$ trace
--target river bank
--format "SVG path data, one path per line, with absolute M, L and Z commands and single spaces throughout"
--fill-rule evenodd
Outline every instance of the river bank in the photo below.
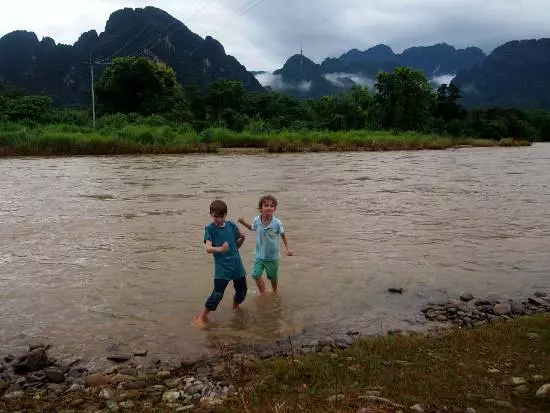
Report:
M 110 128 L 97 130 L 69 125 L 46 125 L 31 128 L 15 124 L 8 126 L 0 127 L 0 156 L 50 156 L 95 155 L 162 154 L 219 153 L 234 149 L 243 154 L 251 150 L 272 153 L 302 152 L 351 151 L 433 150 L 466 147 L 500 147 L 529 146 L 531 142 L 524 140 L 509 139 L 491 140 L 487 139 L 459 138 L 414 132 L 398 132 L 361 130 L 341 132 L 307 130 L 303 131 L 255 132 L 234 132 L 230 130 L 218 128 L 210 128 L 199 133 L 187 127 L 166 126 L 129 125 L 116 129 Z
M 142 349 L 131 354 L 108 354 L 113 366 L 100 371 L 74 360 L 56 360 L 48 355 L 48 346 L 41 343 L 31 343 L 28 353 L 16 356 L 7 355 L 0 364 L 0 412 L 23 411 L 35 412 L 82 411 L 90 412 L 127 411 L 205 411 L 234 412 L 299 411 L 312 412 L 331 408 L 340 412 L 371 412 L 408 411 L 424 412 L 545 411 L 550 407 L 550 301 L 544 293 L 539 292 L 522 300 L 510 300 L 497 297 L 477 297 L 465 292 L 459 299 L 428 305 L 420 310 L 429 321 L 434 320 L 433 328 L 422 334 L 410 332 L 391 331 L 385 336 L 361 336 L 353 330 L 341 337 L 329 337 L 296 347 L 293 337 L 267 346 L 221 347 L 215 357 L 183 361 L 177 365 L 170 365 L 159 360 L 146 364 L 141 362 L 148 350 Z

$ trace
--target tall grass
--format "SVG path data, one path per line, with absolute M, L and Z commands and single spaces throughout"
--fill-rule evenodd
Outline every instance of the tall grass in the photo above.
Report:
M 527 145 L 530 143 L 509 139 L 499 141 L 463 139 L 412 132 L 395 133 L 386 131 L 376 131 L 362 130 L 342 132 L 335 132 L 311 130 L 265 131 L 250 131 L 236 132 L 222 128 L 208 128 L 199 133 L 187 124 L 163 124 L 160 119 L 153 117 L 145 119 L 142 123 L 128 123 L 127 117 L 111 116 L 102 119 L 96 131 L 89 127 L 64 124 L 52 124 L 40 126 L 29 126 L 11 123 L 0 123 L 0 156 L 21 155 L 89 155 L 147 153 L 172 153 L 215 152 L 222 148 L 258 148 L 271 152 L 340 151 L 366 150 L 370 151 L 422 149 L 444 149 L 463 145 L 478 146 L 508 146 Z

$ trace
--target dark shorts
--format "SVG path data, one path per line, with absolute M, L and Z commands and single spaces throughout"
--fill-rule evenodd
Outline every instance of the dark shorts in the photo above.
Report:
M 206 308 L 212 311 L 216 310 L 223 297 L 225 290 L 227 287 L 231 280 L 221 279 L 214 279 L 214 289 L 212 293 L 207 300 L 205 304 Z M 233 284 L 235 291 L 234 300 L 237 304 L 241 304 L 245 299 L 247 292 L 247 287 L 246 276 L 233 280 Z

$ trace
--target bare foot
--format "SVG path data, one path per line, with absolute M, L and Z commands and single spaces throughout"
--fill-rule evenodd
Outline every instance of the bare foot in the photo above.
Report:
M 235 310 L 240 309 L 240 305 L 238 303 L 234 302 L 233 303 L 232 309 L 233 308 Z
M 207 327 L 208 323 L 208 319 L 205 317 L 198 315 L 200 316 L 195 317 L 193 321 L 193 323 L 196 327 L 200 329 L 204 329 Z

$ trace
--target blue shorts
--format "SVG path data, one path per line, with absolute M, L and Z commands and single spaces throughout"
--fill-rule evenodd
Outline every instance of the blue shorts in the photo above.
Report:
M 231 280 L 221 279 L 214 279 L 214 289 L 212 293 L 207 300 L 205 304 L 206 308 L 212 311 L 216 310 L 223 297 L 226 288 Z M 233 280 L 234 290 L 235 288 L 234 303 L 240 304 L 244 301 L 247 293 L 247 287 L 246 276 Z

